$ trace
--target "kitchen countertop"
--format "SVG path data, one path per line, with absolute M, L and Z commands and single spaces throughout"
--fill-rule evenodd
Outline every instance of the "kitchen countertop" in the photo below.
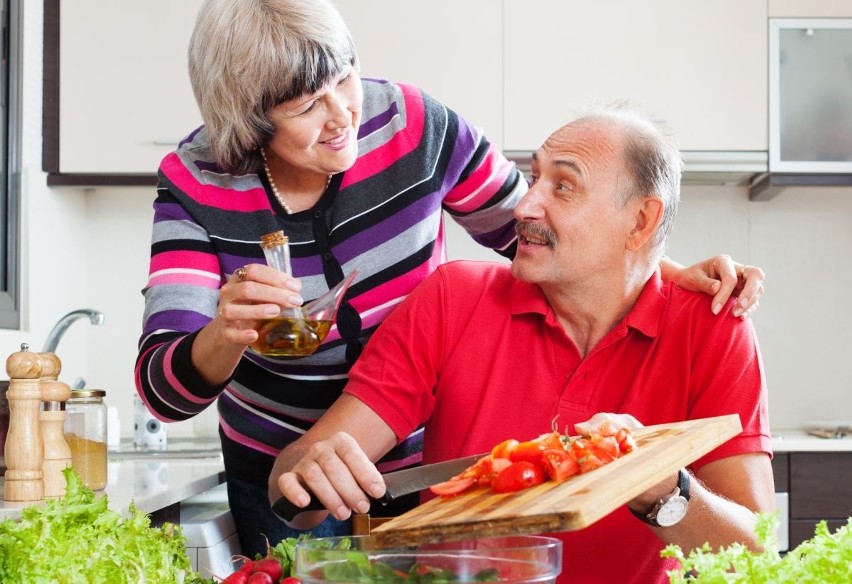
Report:
M 772 436 L 772 447 L 774 452 L 835 452 L 852 451 L 852 433 L 842 438 L 822 438 L 808 434 L 804 429 L 791 429 L 789 430 L 774 430 Z
M 206 491 L 224 482 L 224 465 L 218 441 L 187 441 L 174 441 L 165 451 L 149 452 L 133 448 L 125 448 L 125 452 L 110 452 L 108 463 L 108 483 L 105 489 L 95 493 L 108 496 L 110 508 L 126 515 L 131 502 L 135 503 L 136 507 L 147 513 L 155 513 L 177 505 L 183 500 Z M 0 520 L 20 517 L 21 509 L 37 502 L 13 502 L 0 500 Z M 0 479 L 0 487 L 5 480 Z

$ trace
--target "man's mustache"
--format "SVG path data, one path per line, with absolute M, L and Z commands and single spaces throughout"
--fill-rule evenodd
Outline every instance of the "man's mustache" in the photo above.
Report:
M 556 242 L 556 238 L 554 232 L 545 226 L 535 223 L 524 221 L 518 221 L 515 226 L 516 235 L 529 239 L 542 240 L 546 241 L 549 246 L 554 246 Z

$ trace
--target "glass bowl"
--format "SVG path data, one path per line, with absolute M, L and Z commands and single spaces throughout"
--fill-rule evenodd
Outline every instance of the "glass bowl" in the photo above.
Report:
M 369 536 L 351 536 L 302 540 L 296 545 L 295 554 L 296 576 L 305 583 L 341 583 L 379 582 L 396 583 L 432 581 L 457 582 L 553 583 L 561 571 L 562 559 L 562 542 L 555 538 L 539 536 L 513 536 L 485 538 L 443 543 L 423 544 L 415 547 L 395 548 L 377 548 Z M 429 579 L 423 577 L 431 573 L 436 577 Z

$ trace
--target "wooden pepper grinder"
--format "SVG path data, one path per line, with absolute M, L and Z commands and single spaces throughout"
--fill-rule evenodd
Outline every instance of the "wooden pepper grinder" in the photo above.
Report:
M 36 353 L 31 353 L 27 344 L 23 343 L 20 351 L 10 355 L 6 362 L 6 370 L 10 380 L 7 396 L 9 404 L 10 415 L 9 428 L 4 452 L 7 466 L 3 498 L 8 501 L 36 501 L 44 498 L 43 465 L 43 442 L 39 422 L 39 410 L 41 401 L 40 380 L 42 369 L 42 361 Z
M 43 471 L 44 497 L 63 497 L 66 490 L 66 479 L 61 471 L 72 464 L 72 453 L 64 435 L 64 425 L 66 417 L 65 402 L 72 396 L 69 385 L 57 380 L 61 369 L 61 362 L 54 353 L 45 352 L 38 354 L 42 362 L 42 370 L 40 384 L 42 407 L 39 415 L 44 449 Z

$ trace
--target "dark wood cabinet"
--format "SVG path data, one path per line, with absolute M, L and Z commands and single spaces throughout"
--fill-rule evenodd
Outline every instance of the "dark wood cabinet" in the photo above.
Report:
M 773 470 L 775 474 L 776 492 L 789 492 L 789 543 L 790 549 L 813 537 L 816 524 L 821 520 L 827 520 L 829 528 L 833 531 L 845 524 L 852 513 L 852 452 L 792 452 L 787 454 L 776 455 L 776 459 L 783 458 L 787 460 L 773 461 Z

